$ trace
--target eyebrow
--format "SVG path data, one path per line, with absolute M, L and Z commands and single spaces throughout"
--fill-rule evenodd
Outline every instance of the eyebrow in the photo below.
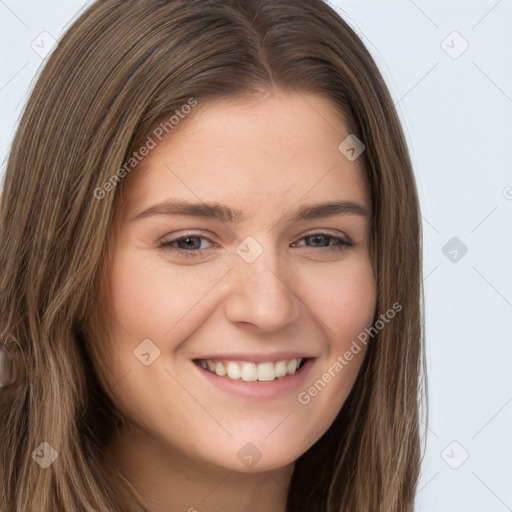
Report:
M 244 219 L 243 211 L 217 203 L 197 203 L 174 199 L 168 199 L 157 204 L 141 212 L 132 218 L 131 221 L 137 221 L 155 215 L 181 215 L 194 216 L 217 220 L 229 223 L 239 222 Z M 370 213 L 367 208 L 360 204 L 350 201 L 331 201 L 327 202 L 307 205 L 302 206 L 294 215 L 290 220 L 293 222 L 303 220 L 309 220 L 334 216 L 337 215 L 357 215 L 366 218 L 370 218 Z

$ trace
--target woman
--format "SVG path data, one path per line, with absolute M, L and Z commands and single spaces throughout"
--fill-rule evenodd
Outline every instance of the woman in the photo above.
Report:
M 412 511 L 420 463 L 418 397 L 423 360 L 421 325 L 421 230 L 416 188 L 403 134 L 384 82 L 364 45 L 334 10 L 320 0 L 105 1 L 94 3 L 71 27 L 48 62 L 33 91 L 12 146 L 1 202 L 2 325 L 5 381 L 2 426 L 2 511 L 172 511 L 176 510 L 357 511 Z

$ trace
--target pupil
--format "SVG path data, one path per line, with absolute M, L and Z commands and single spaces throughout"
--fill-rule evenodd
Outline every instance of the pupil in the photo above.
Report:
M 321 240 L 325 240 L 326 237 L 322 235 L 317 235 L 309 237 L 311 242 L 312 240 L 313 242 L 313 244 L 321 243 Z
M 192 247 L 194 246 L 194 242 L 197 242 L 197 237 L 188 237 L 184 239 L 181 242 L 187 246 L 186 248 L 192 249 L 196 249 L 198 247 Z

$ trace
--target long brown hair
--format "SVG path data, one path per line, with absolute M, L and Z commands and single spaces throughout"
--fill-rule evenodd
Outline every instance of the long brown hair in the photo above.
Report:
M 104 286 L 112 220 L 124 183 L 106 185 L 154 129 L 192 99 L 200 104 L 214 98 L 247 97 L 277 88 L 323 95 L 333 102 L 347 127 L 365 143 L 364 164 L 373 209 L 371 255 L 377 289 L 376 320 L 397 302 L 402 311 L 373 336 L 353 389 L 336 419 L 324 436 L 296 461 L 287 503 L 287 512 L 412 512 L 421 459 L 420 406 L 425 381 L 421 302 L 421 226 L 416 186 L 403 133 L 388 90 L 369 52 L 347 23 L 327 3 L 317 0 L 104 0 L 89 7 L 67 32 L 45 66 L 30 97 L 12 145 L 0 203 L 0 335 L 17 341 L 27 375 L 11 403 L 1 411 L 0 509 L 7 512 L 143 511 L 126 480 L 101 461 L 102 450 L 123 420 L 101 382 L 101 340 L 106 334 L 92 320 L 98 312 L 108 318 Z M 46 442 L 58 453 L 58 462 L 45 469 L 34 463 L 33 451 Z

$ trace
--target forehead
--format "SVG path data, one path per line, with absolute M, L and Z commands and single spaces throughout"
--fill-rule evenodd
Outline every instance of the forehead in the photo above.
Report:
M 361 158 L 351 162 L 340 150 L 339 145 L 349 134 L 340 114 L 332 102 L 318 95 L 280 91 L 252 98 L 227 98 L 201 103 L 160 141 L 154 137 L 156 145 L 130 174 L 123 194 L 126 199 L 125 208 L 129 210 L 171 197 L 226 203 L 239 210 L 292 206 L 302 200 L 326 200 L 349 199 L 366 202 L 365 176 Z

